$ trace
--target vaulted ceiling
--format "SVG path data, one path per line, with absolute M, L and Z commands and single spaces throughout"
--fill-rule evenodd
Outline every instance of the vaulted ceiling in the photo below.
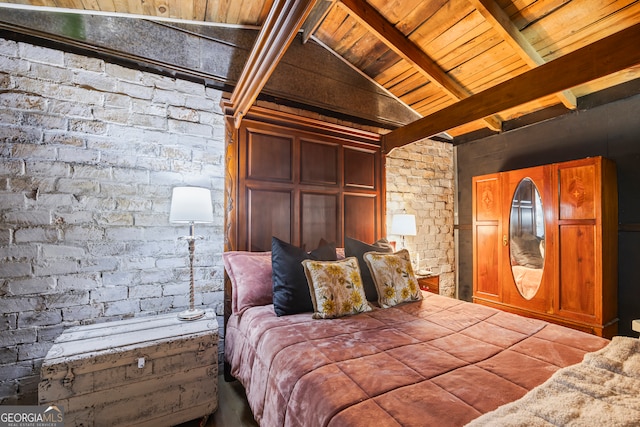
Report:
M 195 24 L 259 28 L 260 32 L 231 96 L 231 104 L 238 124 L 264 87 L 295 37 L 300 34 L 304 43 L 311 39 L 321 44 L 423 118 L 389 132 L 382 140 L 385 150 L 445 131 L 454 138 L 485 129 L 500 131 L 504 122 L 547 109 L 570 110 L 578 108 L 580 97 L 640 78 L 640 1 L 617 0 L 266 0 L 15 0 L 0 2 L 1 7 L 126 16 Z

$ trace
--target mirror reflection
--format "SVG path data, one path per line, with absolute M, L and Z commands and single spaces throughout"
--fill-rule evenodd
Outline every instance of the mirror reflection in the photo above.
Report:
M 540 287 L 544 262 L 545 230 L 541 197 L 535 184 L 530 178 L 524 178 L 518 185 L 512 200 L 510 216 L 510 255 L 512 272 L 518 291 L 525 299 L 529 300 L 535 296 Z

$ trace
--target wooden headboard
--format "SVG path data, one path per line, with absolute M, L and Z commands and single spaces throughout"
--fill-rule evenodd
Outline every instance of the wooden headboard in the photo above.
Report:
M 235 130 L 230 113 L 226 118 L 225 251 L 270 251 L 272 236 L 309 250 L 316 248 L 321 238 L 342 247 L 345 235 L 370 243 L 385 235 L 385 177 L 384 162 L 378 134 L 262 108 L 254 107 L 243 120 L 240 128 Z M 231 311 L 231 287 L 227 278 L 225 284 L 225 323 Z

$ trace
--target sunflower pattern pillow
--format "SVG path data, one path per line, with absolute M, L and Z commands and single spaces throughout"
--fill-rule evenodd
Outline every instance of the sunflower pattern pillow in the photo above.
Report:
M 320 319 L 335 318 L 370 311 L 372 310 L 366 299 L 357 260 L 354 256 L 345 259 L 336 261 L 326 261 L 306 260 L 302 262 L 309 287 L 314 310 L 313 318 Z
M 412 268 L 409 252 L 405 249 L 392 254 L 376 252 L 369 252 L 364 255 L 364 259 L 370 270 L 378 295 L 378 302 L 381 308 L 388 308 L 404 302 L 416 301 L 422 299 L 422 295 Z

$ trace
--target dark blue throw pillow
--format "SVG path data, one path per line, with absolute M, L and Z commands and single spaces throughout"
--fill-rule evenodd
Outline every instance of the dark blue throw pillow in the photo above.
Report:
M 358 261 L 365 294 L 368 301 L 378 301 L 378 296 L 376 288 L 368 266 L 364 260 L 364 253 L 373 251 L 387 253 L 393 253 L 393 248 L 389 242 L 383 238 L 371 244 L 366 243 L 359 240 L 348 237 L 345 237 L 345 257 L 356 257 Z
M 272 252 L 273 303 L 276 315 L 280 316 L 313 311 L 313 307 L 309 288 L 302 264 L 302 260 L 309 259 L 327 261 L 333 261 L 337 260 L 335 243 L 325 244 L 310 252 L 285 242 L 272 236 Z

